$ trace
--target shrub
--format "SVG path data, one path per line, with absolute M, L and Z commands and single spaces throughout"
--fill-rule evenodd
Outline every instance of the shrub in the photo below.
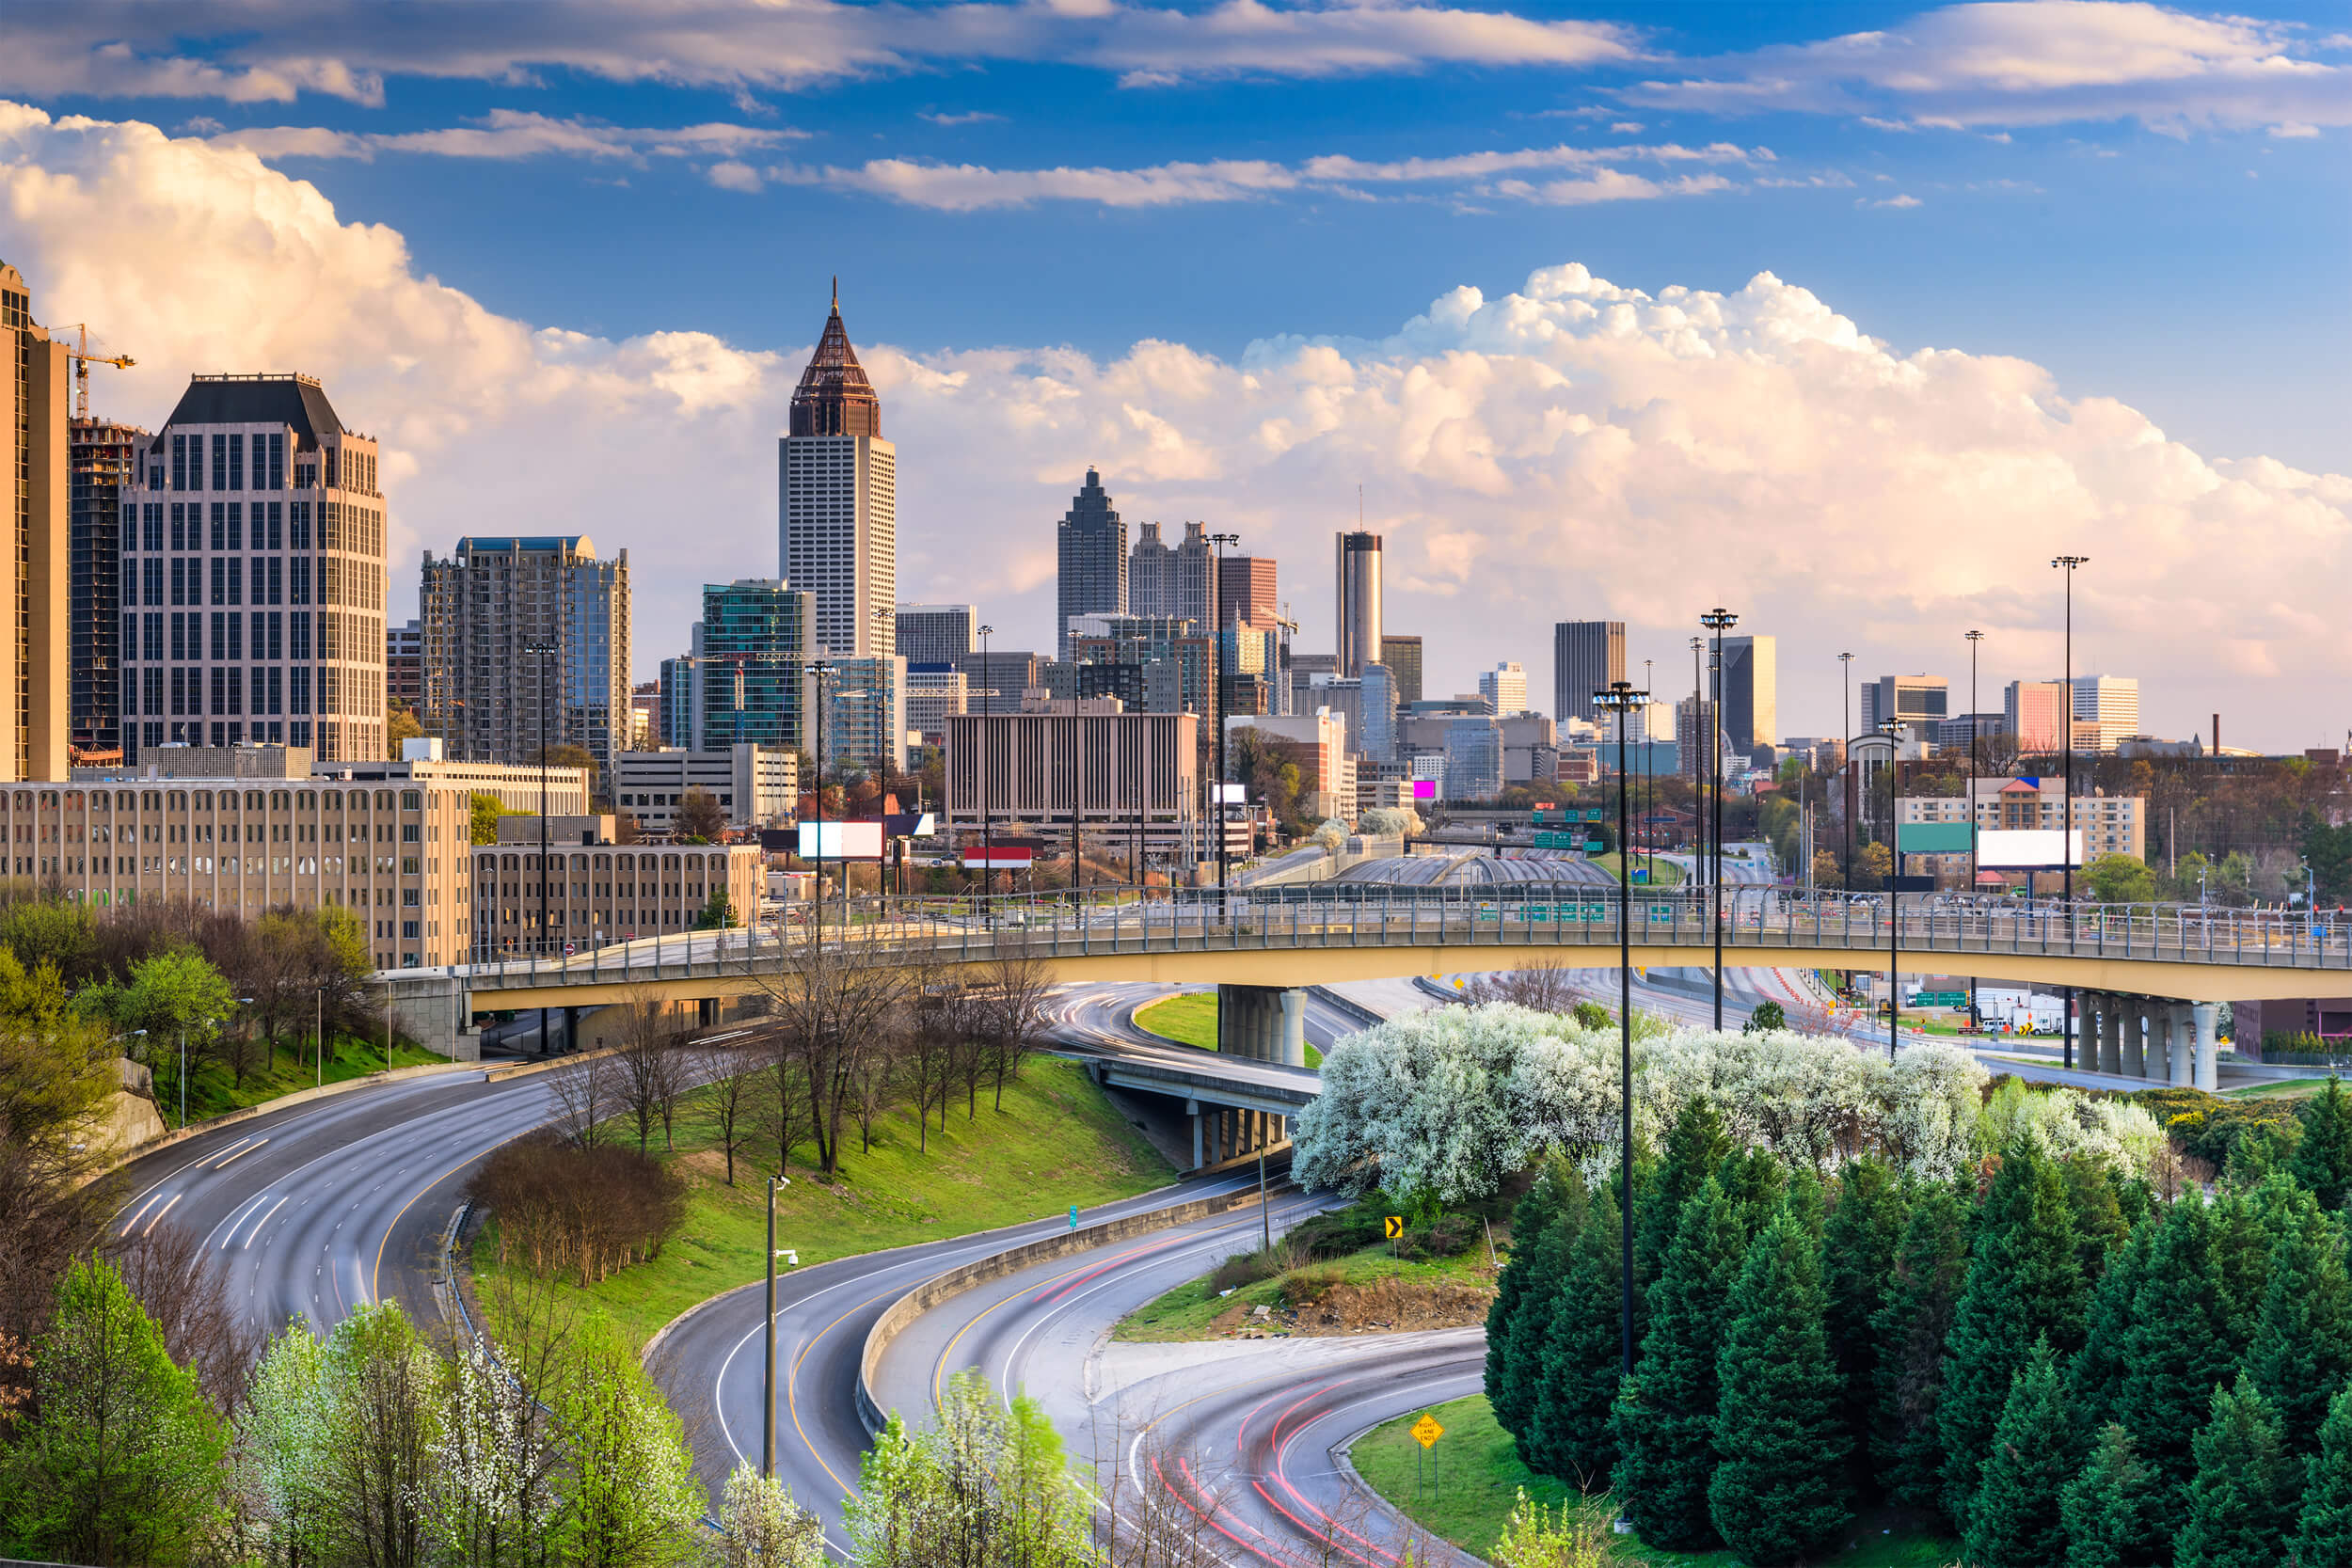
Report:
M 1479 1239 L 1481 1232 L 1479 1222 L 1470 1215 L 1456 1213 L 1442 1214 L 1424 1226 L 1407 1228 L 1396 1245 L 1397 1256 L 1406 1259 L 1418 1260 L 1452 1258 L 1470 1248 Z
M 1283 1301 L 1294 1309 L 1317 1305 L 1343 1281 L 1343 1270 L 1332 1264 L 1316 1264 L 1291 1270 L 1281 1276 L 1279 1287 Z
M 653 1259 L 685 1218 L 686 1194 L 682 1180 L 660 1161 L 620 1147 L 580 1148 L 547 1131 L 504 1145 L 492 1153 L 468 1185 L 469 1197 L 496 1212 L 499 1262 L 513 1261 L 542 1278 L 561 1272 L 574 1275 L 583 1288 L 631 1263 Z

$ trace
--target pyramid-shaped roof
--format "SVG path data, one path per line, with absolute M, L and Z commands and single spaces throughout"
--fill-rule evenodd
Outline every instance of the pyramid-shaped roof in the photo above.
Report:
M 836 279 L 830 315 L 791 402 L 788 431 L 791 436 L 880 436 L 879 400 L 850 344 L 839 310 Z

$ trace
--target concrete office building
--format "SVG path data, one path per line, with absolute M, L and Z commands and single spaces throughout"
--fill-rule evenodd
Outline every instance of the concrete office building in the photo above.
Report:
M 1299 808 L 1303 816 L 1317 819 L 1334 816 L 1351 820 L 1357 801 L 1357 767 L 1345 713 L 1327 705 L 1283 717 L 1234 717 L 1225 726 L 1229 757 L 1237 736 L 1245 730 L 1256 731 L 1270 749 L 1299 768 Z
M 1675 704 L 1676 732 L 1675 742 L 1678 771 L 1686 776 L 1707 777 L 1715 764 L 1715 747 L 1721 744 L 1725 772 L 1737 766 L 1737 758 L 1725 736 L 1721 735 L 1714 703 L 1684 698 Z
M 122 612 L 131 615 L 134 581 L 138 594 L 138 651 L 122 648 L 125 761 L 169 742 L 229 744 L 248 740 L 310 747 L 322 764 L 386 755 L 386 514 L 378 482 L 378 443 L 343 426 L 318 381 L 300 375 L 196 375 L 163 427 L 136 458 L 129 503 L 138 507 L 137 538 L 123 527 Z
M 1479 691 L 1490 713 L 1502 718 L 1508 718 L 1529 710 L 1529 689 L 1525 669 L 1515 661 L 1502 661 L 1492 670 L 1480 673 L 1478 680 Z
M 508 813 L 535 816 L 541 813 L 579 815 L 589 811 L 591 770 L 576 766 L 513 765 L 446 758 L 437 737 L 405 739 L 402 760 L 349 762 L 314 769 L 319 775 L 354 783 L 417 784 L 495 797 Z M 157 755 L 168 757 L 173 750 L 167 747 Z
M 1335 594 L 1337 673 L 1358 676 L 1366 663 L 1377 661 L 1383 654 L 1382 593 L 1382 536 L 1363 531 L 1335 533 Z
M 1907 736 L 1931 740 L 1949 713 L 1948 682 L 1944 678 L 1922 675 L 1886 675 L 1863 685 L 1859 692 L 1858 735 L 1874 731 L 1890 719 L 1904 724 Z
M 1261 629 L 1276 629 L 1282 620 L 1279 602 L 1278 563 L 1274 558 L 1259 556 L 1228 556 L 1217 566 L 1217 594 L 1216 626 L 1220 629 L 1238 624 Z
M 121 759 L 121 535 L 135 452 L 151 438 L 143 428 L 77 417 L 71 421 L 70 561 L 69 580 L 70 745 L 78 760 Z M 132 510 L 128 517 L 135 527 L 137 513 Z
M 590 753 L 600 780 L 610 780 L 616 758 L 628 749 L 631 704 L 630 588 L 628 551 L 602 562 L 587 535 L 501 536 L 463 537 L 446 561 L 424 552 L 421 587 L 423 729 L 460 759 L 511 763 L 535 762 L 545 747 L 576 745 Z
M 1505 785 L 1549 781 L 1557 778 L 1562 752 L 1555 722 L 1549 716 L 1524 711 L 1501 718 L 1502 752 L 1502 778 Z
M 1292 715 L 1311 711 L 1311 689 L 1317 679 L 1339 673 L 1336 655 L 1323 654 L 1304 654 L 1294 652 L 1291 656 L 1289 669 L 1290 699 L 1284 710 Z
M 879 399 L 856 357 L 841 321 L 836 292 L 821 338 L 790 402 L 788 434 L 779 440 L 780 577 L 815 598 L 814 645 L 819 652 L 840 657 L 887 657 L 896 652 L 896 449 L 882 436 Z
M 1945 719 L 1935 725 L 1931 737 L 1939 752 L 1955 752 L 1963 758 L 1967 755 L 1973 735 L 1979 747 L 2008 734 L 2006 714 L 1998 711 L 1984 711 L 1972 715 L 1963 713 Z
M 15 268 L 0 261 L 0 346 L 8 351 L 7 373 L 0 375 L 0 420 L 5 422 L 8 464 L 5 482 L 12 543 L 8 572 L 9 633 L 0 641 L 14 744 L 0 749 L 0 779 L 62 778 L 68 770 L 71 727 L 70 626 L 71 481 L 67 346 L 35 322 L 27 282 Z
M 1126 859 L 1139 832 L 1147 860 L 1190 865 L 1209 857 L 1212 847 L 1201 818 L 1200 719 L 1193 713 L 1081 712 L 965 714 L 947 721 L 946 830 L 955 843 L 977 846 L 988 826 L 1000 837 L 1019 827 L 1050 837 L 1069 834 L 1074 788 L 1080 829 L 1092 852 Z
M 388 703 L 419 711 L 422 703 L 422 634 L 421 619 L 413 618 L 403 625 L 388 628 L 386 664 Z
M 632 816 L 646 832 L 667 836 L 672 832 L 679 800 L 687 791 L 699 788 L 709 794 L 725 812 L 729 826 L 740 829 L 781 826 L 797 816 L 798 784 L 797 754 L 785 749 L 742 742 L 721 749 L 635 751 L 622 755 L 614 782 L 614 803 L 619 813 Z
M 716 894 L 727 900 L 738 926 L 749 926 L 760 908 L 764 860 L 757 846 L 695 847 L 614 844 L 616 818 L 611 815 L 550 818 L 543 906 L 539 822 L 518 817 L 501 818 L 498 845 L 473 847 L 469 858 L 473 896 L 471 957 L 479 962 L 516 953 L 585 951 L 612 942 L 692 930 Z
M 1170 548 L 1162 539 L 1157 522 L 1142 524 L 1142 533 L 1130 555 L 1128 580 L 1128 612 L 1135 617 L 1186 619 L 1206 632 L 1214 628 L 1218 599 L 1218 565 L 1203 522 L 1185 522 L 1183 542 Z
M 813 628 L 817 614 L 812 594 L 776 579 L 744 578 L 703 588 L 703 618 L 696 624 L 691 663 L 664 677 L 685 688 L 685 724 L 669 738 L 686 751 L 718 751 L 748 743 L 797 752 L 809 746 L 805 670 L 813 653 Z
M 1726 637 L 1723 641 L 1723 724 L 1727 739 L 1742 757 L 1777 740 L 1776 638 L 1765 635 Z
M 1593 703 L 1593 694 L 1626 677 L 1625 624 L 1621 622 L 1585 621 L 1555 624 L 1554 719 L 1564 724 L 1575 718 L 1600 726 L 1605 716 Z
M 1388 668 L 1395 679 L 1398 706 L 1404 707 L 1423 700 L 1423 639 L 1418 635 L 1397 635 L 1384 632 L 1381 638 L 1379 662 Z
M 2136 677 L 2096 675 L 2075 677 L 2073 684 L 2073 718 L 2078 725 L 2091 725 L 2096 750 L 2103 752 L 2113 752 L 2123 738 L 2141 736 L 2139 684 Z
M 897 610 L 895 652 L 912 664 L 951 663 L 971 654 L 976 646 L 975 633 L 979 622 L 976 605 L 899 605 Z
M 178 900 L 250 919 L 274 907 L 346 907 L 366 925 L 374 966 L 385 969 L 442 965 L 463 958 L 469 934 L 470 800 L 465 791 L 434 786 L 366 787 L 332 780 L 191 779 L 152 780 L 125 776 L 108 782 L 26 784 L 0 791 L 0 832 L 16 851 L 9 867 L 16 878 L 57 888 L 69 901 L 100 908 Z
M 969 710 L 969 682 L 963 672 L 949 664 L 909 664 L 907 670 L 907 728 L 922 736 L 921 743 L 928 747 L 945 745 L 947 721 Z
M 1125 614 L 1130 612 L 1129 548 L 1126 526 L 1091 465 L 1057 531 L 1057 600 L 1056 627 L 1057 657 L 1068 661 L 1071 617 L 1084 614 Z

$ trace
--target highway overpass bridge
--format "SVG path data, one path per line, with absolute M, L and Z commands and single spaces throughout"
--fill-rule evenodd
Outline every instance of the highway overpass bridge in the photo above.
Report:
M 1134 896 L 1041 895 L 976 899 L 882 897 L 827 907 L 823 921 L 685 934 L 545 958 L 520 958 L 381 976 L 406 1022 L 431 1039 L 485 1010 L 603 1006 L 623 1001 L 702 1004 L 708 1022 L 723 1003 L 750 1004 L 815 965 L 891 962 L 964 972 L 1014 958 L 1039 962 L 1059 982 L 1216 982 L 1229 1054 L 1297 1066 L 1304 1057 L 1297 1006 L 1284 994 L 1328 982 L 1549 966 L 1607 970 L 1620 961 L 1620 900 L 1616 890 L 1549 886 L 1442 887 L 1327 883 L 1220 893 L 1213 889 Z M 2211 1085 L 2215 1004 L 2352 992 L 2352 926 L 2309 916 L 2172 905 L 2058 905 L 1920 897 L 1891 915 L 1884 894 L 1809 895 L 1747 885 L 1700 892 L 1635 890 L 1625 910 L 1636 968 L 1710 968 L 1719 937 L 1724 966 L 1937 973 L 2089 992 L 2101 1069 Z

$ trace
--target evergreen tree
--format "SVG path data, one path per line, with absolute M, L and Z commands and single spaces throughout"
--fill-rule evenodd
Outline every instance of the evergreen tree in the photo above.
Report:
M 2100 1429 L 2083 1470 L 2064 1489 L 2060 1510 L 2066 1536 L 2065 1568 L 2134 1568 L 2157 1560 L 2160 1551 L 2148 1504 L 2154 1475 L 2137 1456 L 2128 1433 L 2111 1421 Z
M 2249 1376 L 2278 1414 L 2288 1452 L 2298 1456 L 2315 1451 L 2331 1394 L 2352 1377 L 2352 1279 L 2348 1281 L 2342 1236 L 2335 1222 L 2313 1210 L 2298 1214 L 2280 1236 L 2272 1253 L 2261 1315 L 2245 1364 Z
M 1965 1538 L 1966 1558 L 1972 1568 L 2042 1568 L 2061 1560 L 2067 1549 L 2060 1494 L 2077 1470 L 2076 1433 L 2067 1409 L 2063 1380 L 2047 1340 L 2040 1338 L 2014 1380 L 1981 1469 L 1979 1484 Z
M 2159 1480 L 2152 1502 L 2160 1528 L 2169 1533 L 2179 1529 L 2186 1505 L 2185 1491 L 2196 1468 L 2192 1439 L 2207 1420 L 2213 1389 L 2234 1376 L 2237 1358 L 2231 1342 L 2219 1271 L 2212 1255 L 2213 1212 L 2192 1186 L 2172 1205 L 2158 1225 L 2124 1340 L 2123 1370 L 2116 1396 L 2115 1416 L 2127 1429 Z
M 1736 1300 L 1740 1305 L 1718 1358 L 1719 1405 L 1713 1434 L 1718 1465 L 1707 1489 L 1709 1516 L 1724 1541 L 1747 1562 L 1766 1568 L 1801 1561 L 1831 1546 L 1851 1519 L 1842 1463 L 1850 1446 L 1840 1409 L 1842 1387 L 1828 1344 L 1818 1247 L 1803 1212 L 1786 1212 L 1756 1239 L 1742 1265 Z
M 1975 1242 L 1969 1275 L 1947 1338 L 1937 1424 L 1945 1451 L 1946 1508 L 1964 1530 L 1969 1527 L 1979 1470 L 2016 1372 L 2023 1368 L 2037 1338 L 2046 1338 L 2058 1354 L 2071 1354 L 2082 1341 L 2085 1290 L 2077 1260 L 2071 1210 L 2061 1175 L 2054 1164 L 2022 1142 L 2010 1149 L 1987 1196 Z
M 1824 1222 L 1822 1245 L 1827 1332 L 1840 1372 L 1847 1430 L 1857 1443 L 1867 1437 L 1879 1362 L 1879 1346 L 1871 1323 L 1885 1304 L 1904 1230 L 1908 1194 L 1885 1161 L 1867 1157 L 1849 1163 L 1839 1177 L 1836 1201 Z
M 1609 1416 L 1621 1378 L 1622 1335 L 1622 1238 L 1619 1210 L 1613 1192 L 1605 1187 L 1592 1201 L 1583 1225 L 1569 1250 L 1541 1357 L 1541 1370 L 1522 1452 L 1530 1465 L 1591 1492 L 1605 1487 L 1617 1456 Z
M 1890 1502 L 1927 1511 L 1940 1508 L 1942 1451 L 1937 1421 L 1945 1342 L 1968 1268 L 1965 1215 L 1959 1194 L 1951 1186 L 1937 1184 L 1924 1188 L 1911 1207 L 1883 1306 L 1871 1323 L 1871 1336 L 1878 1345 L 1870 1443 L 1878 1481 Z
M 2096 1288 L 2088 1313 L 2084 1343 L 2070 1370 L 2070 1388 L 2076 1419 L 2092 1430 L 2113 1419 L 2124 1370 L 2124 1349 L 2139 1284 L 2145 1275 L 2158 1223 L 2147 1218 L 2136 1225 L 2122 1248 L 2115 1254 Z
M 1536 1388 L 1542 1339 L 1549 1327 L 1567 1243 L 1581 1227 L 1586 1200 L 1581 1177 L 1565 1162 L 1543 1174 L 1516 1208 L 1512 1219 L 1513 1245 L 1510 1259 L 1498 1279 L 1497 1295 L 1488 1311 L 1485 1386 L 1497 1423 L 1518 1439 L 1524 1436 Z
M 2077 1263 L 2084 1279 L 2093 1284 L 2102 1278 L 2114 1254 L 2127 1240 L 2130 1228 L 2124 1220 L 2114 1178 L 2106 1165 L 2077 1155 L 2064 1160 L 2061 1166 L 2076 1237 Z
M 1654 1177 L 1636 1210 L 1636 1255 L 1637 1289 L 1645 1289 L 1656 1280 L 1677 1232 L 1683 1208 L 1732 1151 L 1732 1144 L 1714 1104 L 1703 1094 L 1685 1102 L 1667 1135 Z
M 1650 1310 L 1636 1372 L 1611 1409 L 1612 1433 L 1620 1454 L 1612 1481 L 1639 1534 L 1650 1544 L 1680 1550 L 1705 1549 L 1716 1544 L 1706 1496 L 1715 1461 L 1712 1429 L 1717 1407 L 1717 1360 L 1733 1292 L 1738 1283 L 1750 1239 L 1743 1208 L 1709 1175 L 1684 1209 L 1683 1219 L 1650 1292 Z
M 2194 1438 L 2196 1471 L 2189 1489 L 2186 1517 L 2176 1544 L 2175 1568 L 2273 1568 L 2281 1561 L 2296 1520 L 2300 1482 L 2296 1465 L 2283 1452 L 2276 1415 L 2242 1372 L 2233 1390 L 2215 1389 L 2211 1399 L 2212 1419 Z
M 2318 1451 L 2307 1466 L 2305 1490 L 2293 1547 L 2299 1568 L 2352 1568 L 2352 1387 L 2333 1396 L 2320 1433 Z
M 1787 1167 L 1765 1148 L 1754 1148 L 1739 1151 L 1725 1159 L 1717 1175 L 1724 1194 L 1740 1208 L 1750 1237 L 1760 1231 L 1780 1211 L 1790 1189 L 1790 1177 Z M 1816 1201 L 1804 1211 L 1809 1215 L 1818 1212 L 1818 1183 L 1814 1196 Z M 1802 1207 L 1806 1203 L 1801 1194 L 1799 1201 Z
M 2266 1290 L 2271 1249 L 2297 1208 L 2308 1209 L 2314 1202 L 2282 1172 L 2274 1173 L 2251 1188 L 2225 1187 L 2212 1204 L 2212 1253 L 2220 1283 L 2231 1350 L 2242 1355 L 2250 1345 L 2257 1328 Z
M 2329 1212 L 2341 1209 L 2352 1185 L 2352 1098 L 2345 1097 L 2339 1078 L 2331 1075 L 2321 1092 L 2306 1101 L 2298 1111 L 2303 1132 L 2289 1164 L 2289 1172 Z

